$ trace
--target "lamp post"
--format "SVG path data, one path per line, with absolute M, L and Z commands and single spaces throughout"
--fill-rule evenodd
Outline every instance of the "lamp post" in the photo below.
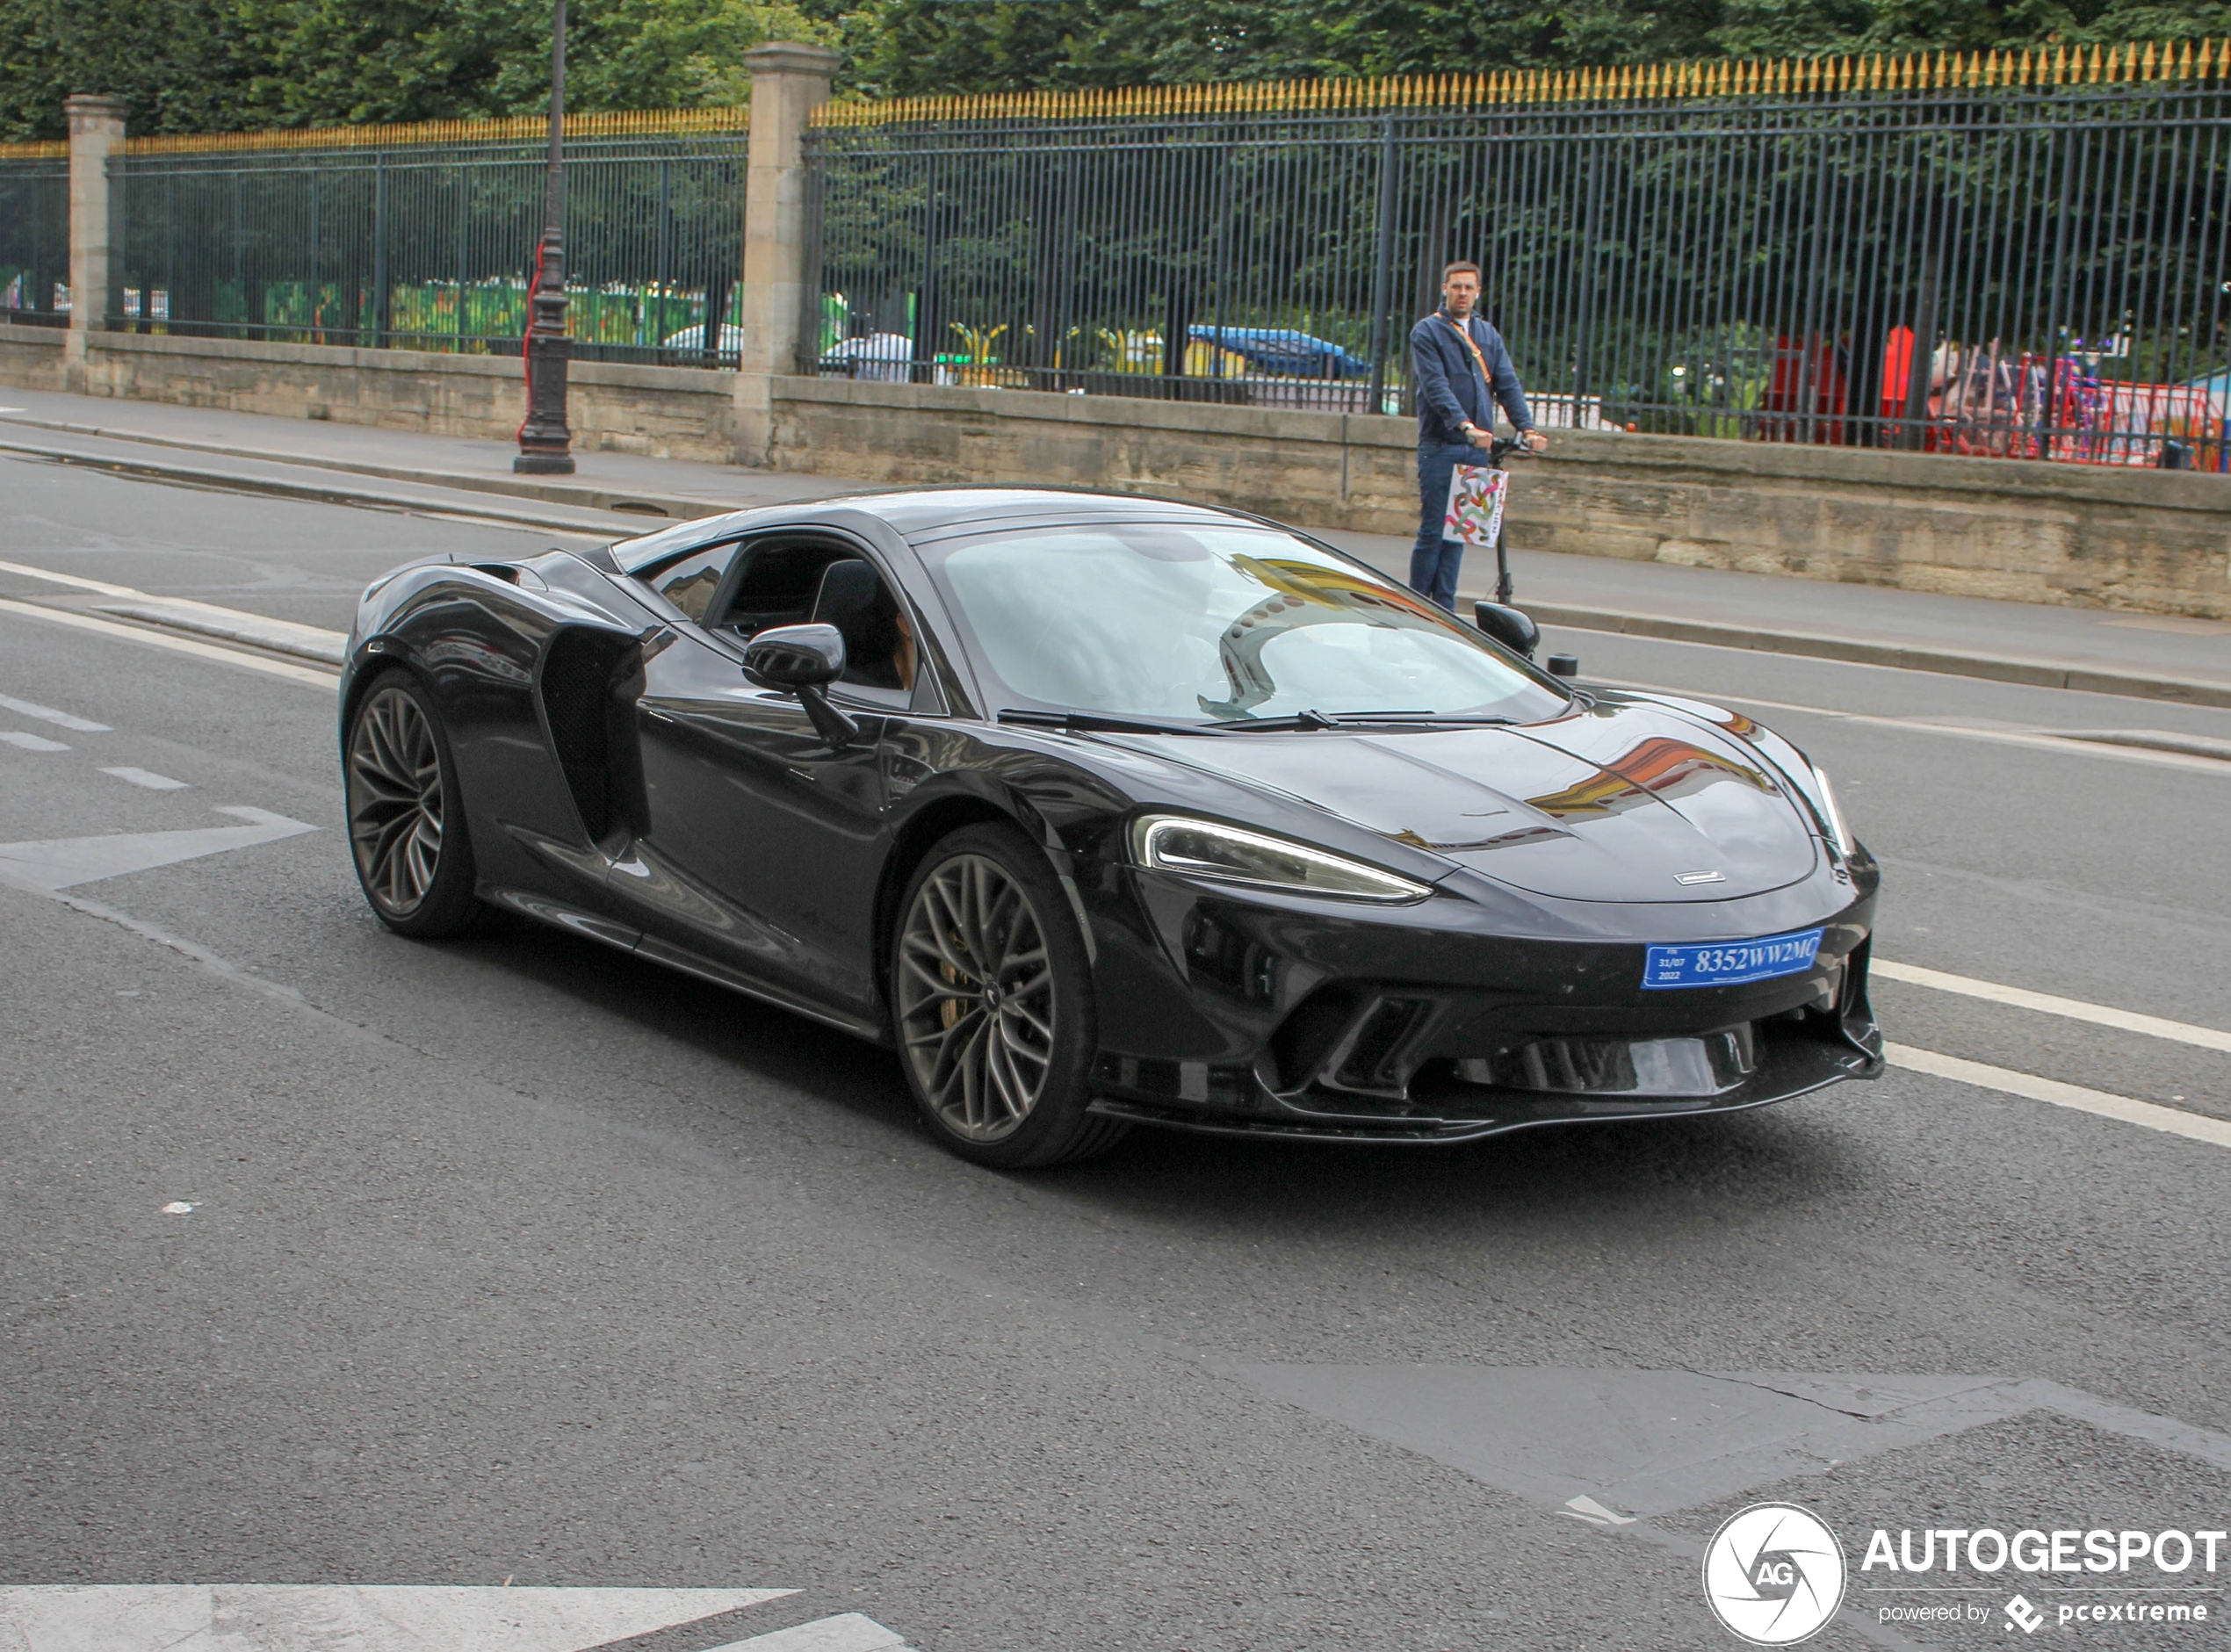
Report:
M 531 319 L 523 344 L 529 408 L 518 433 L 519 453 L 514 459 L 514 473 L 568 475 L 575 471 L 567 420 L 567 371 L 570 346 L 567 334 L 563 232 L 565 184 L 562 155 L 566 21 L 566 0 L 554 0 L 551 92 L 545 220 L 530 299 Z

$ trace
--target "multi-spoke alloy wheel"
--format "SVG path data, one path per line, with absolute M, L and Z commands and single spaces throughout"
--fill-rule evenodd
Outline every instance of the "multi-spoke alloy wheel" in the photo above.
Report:
M 938 846 L 912 881 L 893 943 L 891 989 L 896 1027 L 910 1083 L 928 1118 L 955 1150 L 978 1161 L 1014 1167 L 1042 1165 L 1077 1158 L 1112 1143 L 1124 1129 L 1119 1122 L 1089 1115 L 1087 1076 L 1093 1046 L 1090 978 L 1080 934 L 1045 855 L 1012 827 L 987 825 L 966 827 Z
M 407 677 L 393 674 L 374 685 L 357 708 L 350 727 L 344 766 L 351 844 L 360 882 L 376 913 L 391 926 L 414 934 L 436 934 L 458 928 L 473 908 L 470 861 L 441 736 L 419 689 Z
M 980 855 L 958 855 L 945 860 L 917 891 L 901 937 L 899 986 L 901 1024 L 907 1054 L 930 1105 L 948 1129 L 970 1142 L 996 1142 L 1014 1133 L 1038 1102 L 1053 1053 L 1058 1005 L 1052 972 L 1040 925 L 1025 894 L 997 863 Z

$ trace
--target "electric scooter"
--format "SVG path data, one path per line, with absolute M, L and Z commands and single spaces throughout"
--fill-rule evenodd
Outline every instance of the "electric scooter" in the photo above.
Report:
M 1475 602 L 1476 627 L 1532 661 L 1540 641 L 1540 627 L 1531 617 L 1512 604 L 1514 589 L 1506 546 L 1507 508 L 1498 525 L 1494 546 L 1498 571 L 1494 600 Z M 1505 458 L 1514 451 L 1524 455 L 1531 451 L 1521 439 L 1492 438 L 1486 451 L 1489 468 L 1503 471 Z M 1546 660 L 1546 669 L 1552 675 L 1568 679 L 1578 675 L 1578 656 L 1555 653 Z

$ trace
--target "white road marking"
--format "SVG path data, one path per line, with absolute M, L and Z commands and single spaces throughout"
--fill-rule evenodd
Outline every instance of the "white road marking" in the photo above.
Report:
M 713 1648 L 712 1652 L 883 1652 L 886 1648 L 903 1648 L 905 1638 L 864 1615 L 855 1612 L 837 1615 Z
M 0 573 L 13 574 L 71 588 L 112 595 L 134 597 L 144 595 L 131 588 L 26 565 L 0 560 Z
M 338 667 L 345 662 L 347 633 L 242 612 L 197 602 L 153 598 L 146 603 L 110 603 L 97 605 L 97 611 L 120 618 L 204 636 L 222 642 L 242 643 Z
M 537 1588 L 302 1585 L 35 1585 L 0 1587 L 0 1644 L 31 1652 L 576 1652 L 744 1608 L 795 1593 L 791 1590 Z
M 134 643 L 256 671 L 333 692 L 338 682 L 337 674 L 148 628 L 120 624 L 87 615 L 0 598 L 0 612 L 90 631 Z
M 1635 1518 L 1618 1514 L 1589 1496 L 1580 1495 L 1567 1500 L 1563 1507 L 1563 1511 L 1592 1524 L 1605 1526 L 1614 1526 L 1635 1524 Z
M 181 1215 L 189 1214 L 197 1208 L 193 1203 L 184 1201 L 173 1201 L 162 1206 L 162 1213 L 170 1215 Z
M 2213 1050 L 2231 1053 L 2231 1032 L 2156 1017 L 1879 958 L 1870 963 L 1871 972 L 1890 979 Z
M 242 639 L 273 638 L 316 650 L 320 658 L 328 650 L 336 653 L 346 644 L 346 633 L 179 596 L 158 595 L 126 587 L 2 561 L 0 570 L 152 606 L 150 612 L 132 616 L 162 623 L 166 616 L 188 629 L 195 629 L 191 616 L 218 624 L 199 627 L 221 636 L 242 635 Z M 130 609 L 104 610 L 132 614 Z
M 315 832 L 320 828 L 259 809 L 228 806 L 216 811 L 250 822 L 240 826 L 136 833 L 116 833 L 79 838 L 0 844 L 0 883 L 47 893 L 76 885 Z
M 1729 704 L 1786 711 L 1893 729 L 2041 749 L 2064 755 L 2090 756 L 2177 768 L 2231 779 L 2231 761 L 2069 737 L 2024 726 L 1994 727 L 1918 718 L 1895 718 L 1762 698 L 1611 679 L 1591 678 L 1605 686 L 1638 690 L 1708 705 Z
M 2117 1120 L 2220 1146 L 2231 1147 L 2231 1122 L 2167 1107 L 1904 1045 L 1887 1044 L 1888 1059 L 1898 1066 L 1986 1089 Z
M 0 694 L 0 707 L 25 717 L 50 723 L 75 732 L 92 733 L 112 732 L 109 726 L 37 703 Z
M 64 752 L 72 749 L 69 745 L 21 731 L 0 731 L 0 742 L 29 751 L 45 753 Z
M 100 772 L 148 790 L 163 790 L 187 789 L 187 783 L 140 768 L 123 766 L 101 768 Z

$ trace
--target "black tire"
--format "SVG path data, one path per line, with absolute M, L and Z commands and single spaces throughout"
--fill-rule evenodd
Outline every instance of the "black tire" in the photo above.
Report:
M 449 740 L 432 697 L 408 672 L 395 667 L 379 675 L 358 699 L 351 714 L 343 749 L 344 788 L 353 862 L 366 900 L 384 925 L 401 935 L 427 940 L 460 934 L 480 915 L 469 834 Z
M 893 1031 L 906 1082 L 934 1135 L 954 1153 L 979 1164 L 1007 1169 L 1042 1168 L 1102 1152 L 1128 1132 L 1126 1122 L 1090 1115 L 1089 1068 L 1097 1046 L 1091 969 L 1073 910 L 1045 854 L 1016 827 L 987 822 L 964 827 L 940 841 L 913 872 L 900 904 L 888 963 Z

